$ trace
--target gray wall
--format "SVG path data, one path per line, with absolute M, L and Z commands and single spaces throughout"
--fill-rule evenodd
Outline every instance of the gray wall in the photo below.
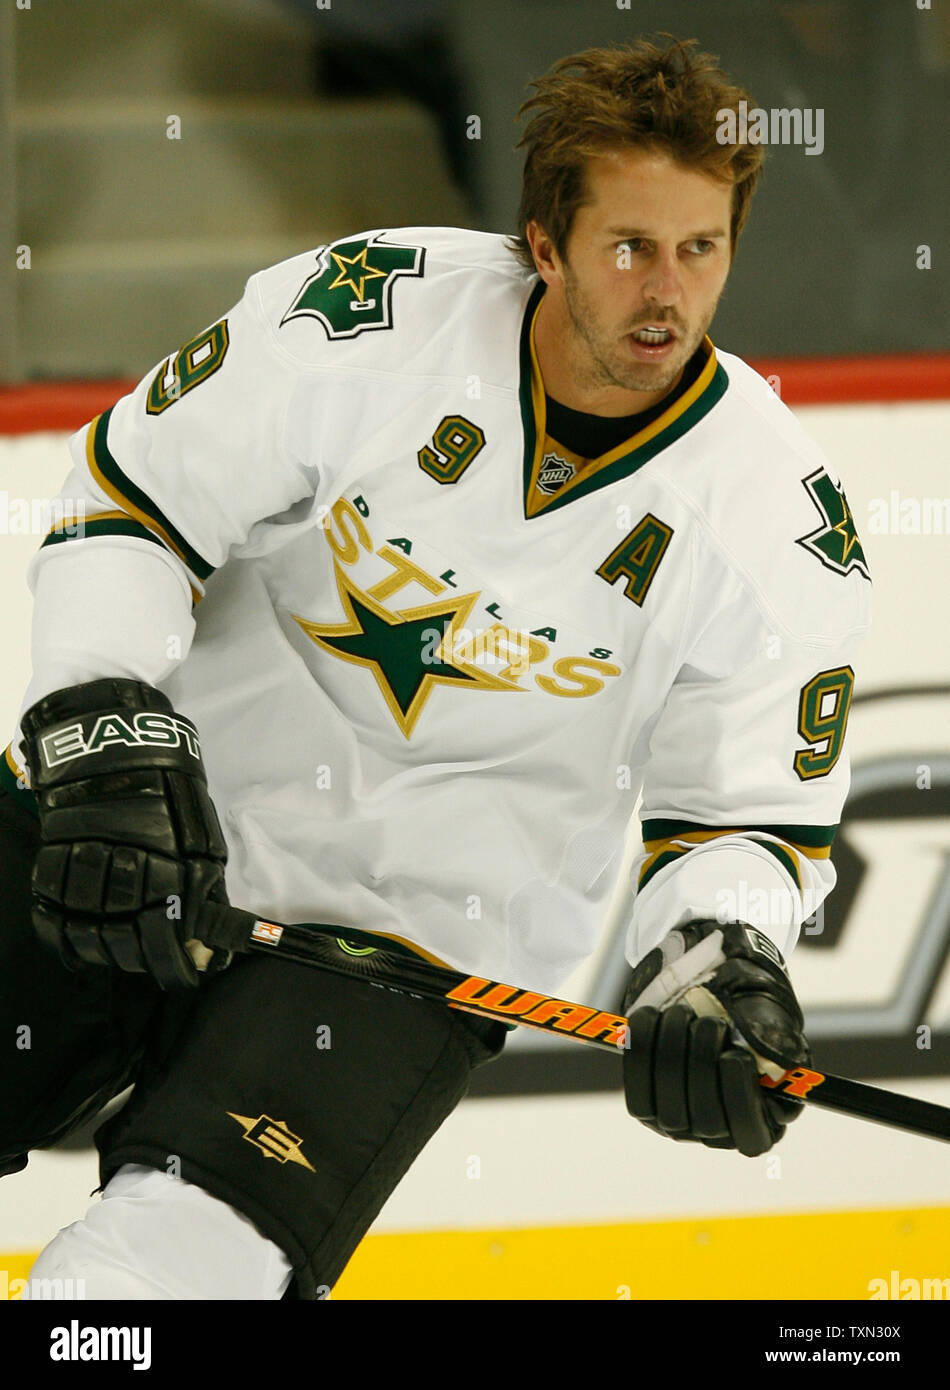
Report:
M 465 223 L 497 231 L 514 231 L 521 168 L 514 117 L 531 81 L 565 53 L 663 31 L 697 39 L 764 108 L 820 108 L 824 113 L 824 150 L 809 156 L 801 146 L 773 146 L 714 330 L 722 347 L 749 356 L 946 349 L 950 319 L 950 3 L 941 0 L 832 0 L 331 0 L 329 10 L 307 0 L 166 0 L 157 8 L 135 0 L 34 0 L 29 10 L 4 5 L 0 27 L 0 380 L 137 375 L 229 307 L 252 271 L 321 242 L 372 225 Z M 15 246 L 30 246 L 32 268 L 13 270 Z M 165 137 L 170 112 L 182 117 L 182 139 Z M 481 139 L 465 138 L 469 115 L 480 116 Z M 930 246 L 932 269 L 916 267 L 920 245 Z
M 772 147 L 716 327 L 719 342 L 740 354 L 819 354 L 946 349 L 950 334 L 950 5 L 933 0 L 933 10 L 919 10 L 913 0 L 632 0 L 628 11 L 608 0 L 480 0 L 448 6 L 461 49 L 471 110 L 482 115 L 482 146 L 470 159 L 485 226 L 509 228 L 517 212 L 520 172 L 513 117 L 530 81 L 558 58 L 586 47 L 668 32 L 698 41 L 763 108 L 811 107 L 824 109 L 824 152 L 807 156 L 802 147 Z M 916 247 L 930 245 L 933 269 L 916 269 Z

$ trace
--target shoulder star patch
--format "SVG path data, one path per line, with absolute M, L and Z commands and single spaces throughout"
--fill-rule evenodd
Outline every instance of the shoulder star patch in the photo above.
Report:
M 318 271 L 307 280 L 281 321 L 281 326 L 297 317 L 313 317 L 320 321 L 330 339 L 351 338 L 366 330 L 392 328 L 391 304 L 394 281 L 401 276 L 423 276 L 425 248 L 397 245 L 378 241 L 374 238 L 358 237 L 334 242 L 319 252 Z
M 795 542 L 817 556 L 823 565 L 842 575 L 848 575 L 854 569 L 871 581 L 864 552 L 858 537 L 853 517 L 842 487 L 832 480 L 825 469 L 821 469 L 801 480 L 821 516 L 821 524 L 813 531 Z

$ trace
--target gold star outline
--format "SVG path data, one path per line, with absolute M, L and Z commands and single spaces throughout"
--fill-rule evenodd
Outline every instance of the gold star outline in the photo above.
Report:
M 349 258 L 331 250 L 331 257 L 338 267 L 339 273 L 334 281 L 328 287 L 329 291 L 348 284 L 352 289 L 359 303 L 364 303 L 364 288 L 367 280 L 375 278 L 386 278 L 387 272 L 366 264 L 366 258 L 368 249 L 365 245 L 356 256 Z M 359 267 L 358 275 L 356 276 L 347 267 Z
M 386 704 L 407 741 L 436 685 L 464 686 L 471 689 L 525 693 L 514 681 L 502 678 L 453 652 L 480 594 L 451 595 L 440 601 L 391 612 L 350 581 L 338 562 L 334 566 L 337 588 L 347 621 L 341 624 L 314 623 L 295 614 L 291 615 L 313 642 L 336 657 L 371 670 Z M 389 629 L 429 621 L 443 632 L 434 664 L 443 666 L 442 672 L 427 669 L 419 652 L 418 686 L 405 709 L 398 701 L 383 661 L 374 655 L 340 650 L 339 639 L 363 637 L 367 631 L 355 608 L 356 603 Z M 477 655 L 478 642 L 470 644 Z
M 847 564 L 852 549 L 859 544 L 854 519 L 846 499 L 842 492 L 841 497 L 843 509 L 843 518 L 833 526 L 833 530 L 842 536 L 844 543 L 844 550 L 841 564 Z

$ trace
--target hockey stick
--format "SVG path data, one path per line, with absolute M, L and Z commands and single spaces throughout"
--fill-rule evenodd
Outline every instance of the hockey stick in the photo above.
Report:
M 206 903 L 200 914 L 196 940 L 188 944 L 201 965 L 209 956 L 201 956 L 201 944 L 243 954 L 259 953 L 361 979 L 365 983 L 430 1000 L 488 1019 L 530 1027 L 552 1035 L 567 1037 L 616 1052 L 623 1050 L 626 1031 L 625 1017 L 458 971 L 426 960 L 397 944 L 387 951 L 385 937 L 323 924 L 279 924 L 225 904 Z M 797 1067 L 774 1079 L 762 1074 L 759 1083 L 802 1102 L 950 1143 L 950 1109 L 842 1077 Z

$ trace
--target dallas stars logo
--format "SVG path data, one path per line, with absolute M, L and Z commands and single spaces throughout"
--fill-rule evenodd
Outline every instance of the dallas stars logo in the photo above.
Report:
M 392 328 L 391 307 L 393 285 L 399 276 L 422 276 L 424 272 L 424 249 L 383 243 L 373 238 L 362 237 L 337 241 L 320 252 L 318 271 L 306 281 L 281 321 L 281 325 L 301 316 L 318 318 L 330 339 L 350 338 L 365 330 Z
M 823 520 L 820 526 L 806 536 L 798 538 L 796 542 L 817 556 L 824 565 L 845 576 L 854 568 L 870 581 L 867 563 L 843 489 L 831 479 L 823 467 L 802 481 Z
M 349 257 L 331 250 L 331 260 L 338 269 L 337 277 L 327 286 L 329 292 L 349 285 L 360 305 L 375 306 L 376 300 L 366 300 L 365 289 L 367 281 L 380 278 L 385 281 L 388 272 L 367 263 L 367 248 L 365 244 L 356 256 Z
M 347 620 L 344 624 L 313 623 L 293 614 L 295 620 L 314 643 L 341 658 L 369 669 L 403 734 L 408 740 L 433 689 L 440 684 L 492 690 L 517 691 L 520 687 L 481 668 L 459 652 L 466 646 L 462 630 L 479 596 L 473 593 L 391 613 L 354 586 L 337 563 L 335 570 L 337 587 Z

